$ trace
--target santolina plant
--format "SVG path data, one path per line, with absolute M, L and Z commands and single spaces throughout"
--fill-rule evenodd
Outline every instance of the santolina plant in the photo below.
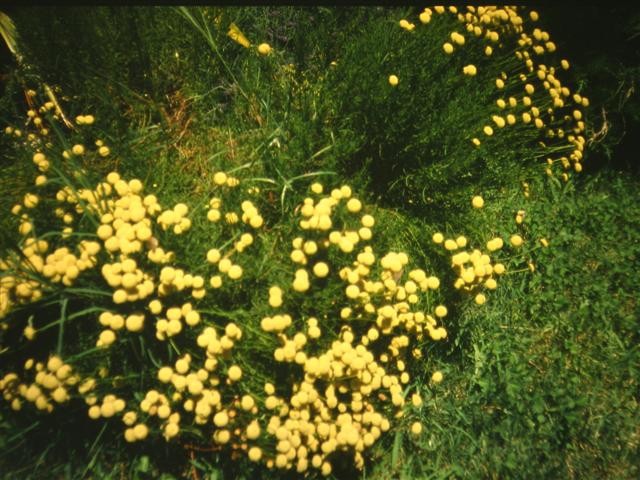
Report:
M 11 209 L 19 236 L 18 244 L 0 260 L 0 342 L 5 351 L 0 389 L 11 410 L 35 409 L 45 415 L 56 410 L 82 410 L 91 420 L 121 424 L 122 437 L 131 444 L 160 438 L 182 446 L 196 444 L 272 468 L 330 475 L 336 463 L 345 460 L 362 470 L 368 453 L 386 432 L 404 430 L 417 437 L 424 433 L 419 419 L 425 393 L 443 381 L 442 371 L 424 371 L 422 360 L 435 343 L 446 339 L 451 306 L 468 298 L 480 306 L 489 301 L 509 260 L 526 259 L 520 251 L 536 247 L 519 227 L 506 240 L 488 230 L 483 249 L 464 235 L 433 234 L 434 252 L 453 268 L 453 283 L 442 281 L 452 274 L 425 265 L 424 257 L 398 241 L 391 215 L 363 201 L 347 182 L 309 181 L 306 195 L 299 195 L 295 209 L 273 214 L 273 197 L 265 186 L 276 182 L 248 169 L 214 169 L 210 187 L 171 205 L 146 182 L 115 169 L 102 176 L 93 171 L 101 162 L 118 165 L 109 143 L 94 136 L 95 117 L 79 114 L 72 129 L 65 125 L 61 106 L 31 90 L 25 127 L 6 127 L 5 132 L 29 158 L 35 186 Z M 496 99 L 497 110 L 472 138 L 461 138 L 460 148 L 479 153 L 505 128 L 516 125 L 537 140 L 541 132 L 558 143 L 539 146 L 549 155 L 572 152 L 549 162 L 579 171 L 584 143 L 581 110 L 559 117 L 571 95 L 555 78 L 555 68 L 532 63 L 528 45 L 537 56 L 553 50 L 543 31 L 532 36 L 544 44 L 529 45 L 516 8 L 469 8 L 465 15 L 452 8 L 437 7 L 419 13 L 419 27 L 407 20 L 400 21 L 401 34 L 413 35 L 451 14 L 440 26 L 449 29 L 452 18 L 465 26 L 451 33 L 437 55 L 461 55 L 467 37 L 481 43 L 485 58 L 506 47 L 500 38 L 519 33 L 522 42 L 511 54 L 524 62 L 493 81 L 505 97 Z M 399 99 L 391 97 L 407 83 L 404 73 L 394 69 L 370 81 L 381 83 L 386 93 L 374 101 L 383 111 Z M 449 73 L 459 80 L 481 76 L 484 64 L 463 59 L 464 66 Z M 485 200 L 479 194 L 466 199 L 466 207 L 481 215 Z M 543 82 L 546 92 L 535 102 L 534 76 Z M 245 47 L 248 42 L 236 26 L 228 36 Z M 264 58 L 274 56 L 273 49 L 263 42 L 256 50 Z M 420 46 L 409 37 L 407 50 Z M 586 99 L 574 96 L 573 101 L 586 106 Z M 515 223 L 520 226 L 524 214 L 518 212 Z M 377 122 L 373 114 L 365 125 Z
M 494 191 L 542 171 L 566 182 L 572 173 L 581 171 L 585 141 L 585 109 L 590 103 L 582 93 L 571 88 L 566 71 L 571 67 L 567 59 L 558 59 L 555 45 L 548 33 L 536 25 L 539 20 L 538 12 L 509 7 L 470 7 L 462 9 L 453 6 L 428 8 L 396 23 L 392 29 L 387 18 L 381 18 L 347 44 L 329 79 L 329 91 L 334 92 L 340 116 L 335 120 L 360 142 L 355 153 L 342 159 L 342 168 L 347 172 L 366 172 L 376 192 L 386 204 L 417 212 L 430 205 L 463 204 L 470 191 Z

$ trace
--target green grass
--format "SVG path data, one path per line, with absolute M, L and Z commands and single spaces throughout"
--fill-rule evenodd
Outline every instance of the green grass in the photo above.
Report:
M 433 393 L 424 415 L 426 438 L 417 448 L 409 444 L 397 467 L 382 460 L 377 478 L 386 478 L 390 467 L 402 478 L 633 478 L 638 475 L 638 453 L 640 410 L 638 403 L 638 317 L 637 288 L 633 272 L 637 265 L 640 210 L 631 200 L 639 182 L 612 171 L 579 182 L 574 189 L 556 190 L 560 201 L 542 200 L 530 214 L 531 239 L 544 234 L 552 246 L 537 253 L 538 270 L 533 276 L 511 275 L 482 308 L 471 304 L 459 313 L 449 352 L 437 360 L 448 380 Z
M 543 154 L 530 130 L 520 127 L 489 139 L 477 150 L 469 142 L 496 111 L 493 81 L 501 69 L 517 68 L 507 48 L 488 60 L 470 44 L 461 56 L 445 57 L 440 47 L 456 21 L 444 20 L 411 35 L 397 27 L 397 20 L 411 14 L 407 9 L 241 8 L 112 10 L 98 9 L 17 10 L 15 20 L 30 67 L 13 70 L 0 103 L 2 126 L 24 121 L 22 89 L 42 81 L 61 87 L 59 93 L 67 117 L 93 112 L 98 120 L 94 126 L 53 136 L 56 155 L 73 143 L 104 139 L 114 154 L 106 160 L 90 154 L 82 162 L 92 182 L 115 168 L 130 178 L 136 177 L 168 207 L 183 201 L 200 211 L 188 236 L 161 235 L 161 243 L 177 250 L 179 265 L 195 273 L 204 272 L 202 253 L 228 239 L 230 229 L 212 230 L 201 217 L 207 199 L 217 193 L 212 174 L 232 170 L 264 192 L 255 201 L 270 227 L 257 240 L 245 289 L 226 287 L 206 304 L 218 326 L 231 319 L 259 333 L 266 286 L 291 281 L 290 240 L 296 229 L 293 213 L 314 180 L 330 185 L 351 184 L 376 217 L 375 251 L 406 250 L 416 264 L 439 276 L 444 288 L 428 304 L 446 303 L 448 340 L 424 347 L 421 361 L 412 361 L 410 387 L 423 393 L 424 405 L 409 412 L 374 448 L 362 472 L 354 472 L 349 463 L 333 465 L 338 478 L 638 478 L 640 345 L 637 268 L 640 251 L 640 209 L 636 201 L 639 179 L 611 170 L 574 177 L 566 184 L 547 176 L 533 158 Z M 192 436 L 177 444 L 158 438 L 132 445 L 123 442 L 121 421 L 91 422 L 81 398 L 47 417 L 26 408 L 18 415 L 0 401 L 0 471 L 5 478 L 261 478 L 276 474 L 212 448 L 191 425 Z M 32 315 L 46 331 L 25 348 L 18 327 L 0 335 L 3 344 L 21 348 L 0 353 L 4 365 L 18 366 L 25 356 L 62 348 L 64 356 L 80 353 L 74 365 L 91 375 L 106 363 L 111 372 L 100 386 L 103 392 L 136 390 L 138 396 L 154 385 L 155 367 L 175 360 L 178 352 L 150 336 L 131 337 L 109 353 L 95 355 L 92 349 L 98 331 L 92 314 L 71 318 L 84 307 L 109 307 L 110 302 L 87 292 L 58 291 L 51 305 L 17 311 L 11 321 L 20 326 Z M 430 239 L 437 230 L 451 237 L 466 234 L 472 247 L 483 248 L 489 238 L 520 233 L 526 240 L 522 250 L 507 248 L 494 255 L 509 268 L 483 307 L 450 286 L 455 279 L 448 255 Z M 0 208 L 5 212 L 32 187 L 32 153 L 1 135 Z M 311 299 L 293 295 L 286 306 L 298 315 L 328 312 L 327 336 L 337 335 L 337 306 L 342 287 L 331 285 Z M 254 392 L 272 372 L 265 369 L 277 340 L 263 336 L 237 348 L 253 378 L 246 382 Z M 230 41 L 225 30 L 234 21 L 254 44 L 267 40 L 276 50 L 265 58 Z M 0 216 L 2 257 L 15 243 L 16 218 L 6 213 Z M 473 80 L 459 75 L 464 64 L 476 63 L 481 71 Z M 85 287 L 105 291 L 98 272 L 88 275 Z M 470 197 L 481 192 L 486 201 L 483 210 L 470 209 Z M 413 439 L 407 428 L 417 418 L 423 423 L 423 435 Z M 444 372 L 445 382 L 435 386 L 429 379 L 436 368 Z M 48 210 L 41 213 L 42 225 L 56 225 Z M 391 72 L 402 79 L 395 90 L 386 81 Z M 516 226 L 514 215 L 524 208 L 525 223 Z M 530 182 L 530 197 L 522 196 L 522 180 Z M 331 254 L 331 264 L 348 261 L 342 254 Z M 243 200 L 244 194 L 231 193 L 229 200 Z M 71 44 L 79 54 L 67 54 Z

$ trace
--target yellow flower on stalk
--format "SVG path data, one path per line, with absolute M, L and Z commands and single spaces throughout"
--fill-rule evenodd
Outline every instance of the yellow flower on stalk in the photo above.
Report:
M 465 37 L 462 35 L 456 32 L 452 32 L 450 36 L 451 40 L 458 45 L 464 45 L 465 41 Z
M 28 326 L 24 329 L 23 333 L 25 337 L 29 340 L 31 340 L 35 337 L 36 331 L 33 327 L 29 326 Z
M 236 365 L 232 365 L 228 370 L 227 374 L 229 379 L 233 382 L 240 380 L 242 376 L 242 371 L 240 367 Z
M 481 196 L 477 195 L 472 198 L 472 206 L 475 208 L 479 209 L 483 207 L 484 205 L 484 200 Z
M 409 22 L 405 19 L 403 19 L 399 21 L 399 23 L 400 27 L 408 31 L 411 31 L 415 29 L 415 24 Z
M 388 79 L 389 84 L 394 87 L 398 85 L 399 81 L 398 77 L 395 75 L 390 75 Z
M 253 446 L 255 447 L 251 447 L 248 451 L 248 456 L 250 460 L 254 462 L 258 462 L 262 457 L 262 451 L 259 447 Z
M 471 76 L 475 76 L 477 73 L 477 69 L 475 66 L 475 65 L 470 64 L 464 67 L 463 68 L 463 73 L 466 75 Z
M 523 244 L 523 240 L 521 236 L 517 234 L 513 234 L 510 239 L 510 243 L 515 247 L 518 247 L 522 245 Z
M 85 150 L 84 146 L 81 144 L 77 144 L 72 147 L 72 151 L 74 155 L 79 155 L 77 156 L 84 154 Z
M 241 31 L 236 24 L 232 22 L 229 27 L 227 34 L 231 39 L 245 48 L 250 48 L 251 44 Z
M 270 45 L 266 43 L 261 43 L 258 47 L 257 49 L 260 54 L 265 56 L 271 53 L 272 49 Z
M 436 316 L 441 318 L 446 316 L 448 312 L 447 308 L 443 305 L 439 305 L 435 308 L 435 312 Z

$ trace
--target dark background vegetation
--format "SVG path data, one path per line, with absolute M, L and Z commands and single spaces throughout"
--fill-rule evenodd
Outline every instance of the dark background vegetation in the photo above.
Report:
M 640 172 L 640 161 L 637 154 L 640 148 L 640 106 L 640 8 L 633 2 L 545 2 L 537 7 L 541 12 L 541 26 L 551 33 L 563 56 L 570 60 L 578 82 L 582 82 L 591 102 L 592 125 L 600 134 L 597 139 L 597 148 L 591 150 L 589 161 L 585 163 L 585 171 L 595 171 L 607 166 L 635 173 Z M 115 42 L 126 41 L 130 46 L 130 56 L 126 59 L 108 59 L 116 67 L 123 67 L 118 75 L 131 86 L 137 86 L 141 91 L 160 92 L 164 86 L 153 85 L 139 65 L 152 66 L 148 53 L 133 29 L 127 38 L 113 38 L 104 40 Z M 3 42 L 0 48 L 0 97 L 14 61 Z M 18 21 L 38 12 L 37 7 L 19 8 L 15 4 L 3 8 L 7 14 Z M 74 15 L 77 29 L 91 32 L 90 15 Z M 275 32 L 276 40 L 295 40 L 286 38 L 287 30 L 293 31 L 294 24 L 282 21 L 282 32 Z M 62 61 L 62 52 L 57 57 L 50 52 L 40 52 L 42 63 Z M 117 7 L 109 7 L 109 21 L 118 22 L 124 11 Z M 75 50 L 74 45 L 64 45 L 77 58 L 82 58 L 83 52 Z M 48 16 L 52 26 L 58 16 L 54 8 Z M 61 18 L 69 18 L 67 8 L 59 8 Z M 349 9 L 345 8 L 344 16 L 350 15 Z M 31 34 L 24 31 L 27 41 Z M 49 79 L 53 83 L 60 79 L 54 78 Z M 84 8 L 85 12 L 92 10 Z
M 606 122 L 607 133 L 599 147 L 592 152 L 585 167 L 586 171 L 594 171 L 609 166 L 636 173 L 640 172 L 640 160 L 638 154 L 640 150 L 640 84 L 640 7 L 633 2 L 553 2 L 540 7 L 542 22 L 555 40 L 562 55 L 571 60 L 578 81 L 584 83 L 584 90 L 592 101 L 593 128 L 599 130 Z

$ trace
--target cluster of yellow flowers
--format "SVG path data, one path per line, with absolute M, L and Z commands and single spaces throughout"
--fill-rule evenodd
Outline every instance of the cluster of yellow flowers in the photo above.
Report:
M 110 418 L 118 414 L 124 410 L 126 406 L 126 403 L 123 399 L 119 398 L 112 394 L 109 394 L 104 396 L 100 405 L 97 404 L 97 397 L 92 395 L 92 396 L 87 397 L 86 401 L 90 406 L 88 410 L 88 416 L 93 419 L 104 418 Z
M 443 244 L 444 248 L 451 252 L 458 251 L 451 256 L 452 267 L 458 276 L 454 283 L 454 287 L 469 292 L 477 291 L 482 286 L 489 290 L 495 290 L 497 286 L 496 276 L 502 275 L 506 270 L 504 263 L 492 263 L 490 256 L 478 249 L 468 250 L 462 250 L 467 244 L 467 239 L 463 235 L 455 239 L 445 239 L 441 233 L 437 232 L 433 236 L 434 243 Z M 499 236 L 487 241 L 487 249 L 492 252 L 502 248 L 503 242 Z M 475 302 L 479 305 L 486 303 L 486 297 L 484 293 L 480 292 L 475 295 Z
M 100 249 L 100 245 L 95 241 L 81 240 L 77 246 L 80 255 L 77 256 L 66 247 L 61 247 L 48 254 L 49 244 L 46 240 L 33 237 L 26 237 L 20 250 L 23 257 L 13 256 L 0 260 L 0 271 L 6 272 L 0 279 L 0 320 L 8 313 L 12 304 L 23 304 L 38 301 L 43 295 L 43 289 L 51 283 L 61 283 L 66 286 L 73 285 L 80 273 L 95 266 L 97 262 L 96 256 Z
M 462 235 L 455 238 L 446 238 L 441 232 L 435 232 L 432 237 L 432 241 L 437 244 L 441 244 L 446 250 L 452 252 L 451 261 L 452 267 L 458 275 L 453 285 L 456 289 L 474 293 L 482 287 L 488 290 L 495 290 L 498 286 L 497 277 L 504 274 L 507 270 L 502 262 L 493 262 L 489 254 L 501 250 L 505 245 L 503 238 L 499 236 L 493 237 L 486 242 L 486 250 L 490 253 L 485 253 L 479 249 L 464 249 L 468 244 L 467 238 Z M 515 233 L 509 237 L 509 244 L 514 248 L 520 248 L 525 242 L 521 234 Z M 475 195 L 470 202 L 475 209 L 484 208 L 485 202 L 481 195 Z M 478 292 L 475 296 L 475 302 L 479 305 L 483 305 L 487 299 L 483 292 Z M 521 225 L 524 220 L 525 210 L 519 210 L 516 214 L 515 219 L 516 225 Z M 539 240 L 543 247 L 549 246 L 547 239 L 543 238 Z M 528 267 L 533 271 L 531 260 Z
M 73 370 L 72 366 L 63 362 L 60 356 L 49 356 L 47 363 L 37 362 L 32 358 L 27 359 L 24 366 L 24 371 L 33 373 L 33 382 L 21 382 L 19 376 L 14 372 L 7 373 L 0 381 L 0 390 L 5 400 L 11 404 L 12 409 L 17 411 L 21 409 L 24 401 L 33 403 L 38 410 L 49 412 L 53 411 L 55 405 L 66 403 L 70 399 L 69 388 L 78 385 L 81 379 Z
M 39 372 L 33 385 L 20 381 L 16 373 L 7 374 L 0 385 L 4 396 L 18 410 L 24 398 L 45 411 L 75 395 L 68 388 L 78 384 L 77 394 L 86 400 L 90 419 L 122 417 L 125 439 L 131 442 L 146 439 L 156 418 L 167 442 L 181 433 L 180 422 L 191 414 L 196 425 L 213 427 L 212 440 L 245 453 L 251 461 L 263 461 L 267 466 L 304 472 L 311 467 L 329 475 L 334 451 L 351 454 L 357 467 L 363 467 L 363 452 L 392 426 L 392 418 L 404 415 L 405 391 L 411 379 L 407 369 L 407 356 L 419 357 L 424 339 L 445 339 L 447 331 L 437 322 L 448 314 L 444 305 L 432 305 L 426 292 L 438 289 L 440 280 L 418 268 L 410 269 L 407 253 L 390 251 L 378 259 L 370 243 L 376 222 L 346 184 L 323 196 L 323 186 L 316 182 L 299 209 L 301 235 L 293 238 L 291 251 L 292 283 L 268 287 L 267 303 L 274 312 L 259 323 L 264 333 L 278 336 L 273 355 L 276 364 L 289 365 L 291 383 L 277 393 L 272 383 L 264 383 L 264 400 L 259 392 L 243 392 L 244 368 L 232 363 L 234 346 L 243 338 L 243 330 L 233 322 L 227 323 L 221 336 L 209 319 L 203 324 L 202 314 L 191 302 L 176 303 L 177 295 L 189 288 L 196 302 L 204 297 L 207 286 L 204 278 L 171 265 L 175 255 L 160 250 L 157 229 L 180 226 L 190 210 L 184 203 L 163 211 L 154 195 L 142 196 L 143 184 L 137 179 L 126 181 L 113 171 L 93 189 L 59 189 L 56 200 L 72 204 L 78 213 L 92 213 L 99 221 L 94 231 L 98 241 L 80 240 L 78 258 L 66 246 L 43 258 L 50 245 L 32 236 L 24 240 L 23 253 L 36 272 L 56 282 L 72 285 L 82 270 L 97 266 L 100 252 L 101 273 L 113 305 L 97 315 L 101 328 L 95 345 L 107 349 L 117 344 L 119 331 L 143 335 L 147 319 L 154 319 L 158 341 L 181 335 L 185 326 L 195 331 L 197 348 L 157 371 L 158 384 L 137 404 L 107 393 L 100 401 L 93 392 L 97 381 L 91 377 L 83 380 L 56 356 L 49 361 L 47 373 L 39 362 L 35 368 Z M 322 331 L 323 316 L 300 317 L 282 309 L 286 298 L 320 292 L 328 278 L 344 284 L 342 304 L 335 313 L 340 332 Z M 252 233 L 237 230 L 231 249 L 213 248 L 206 252 L 207 261 L 234 281 L 242 278 L 242 268 L 231 261 L 231 256 L 242 253 L 255 242 Z M 11 282 L 4 276 L 2 298 L 18 296 L 24 302 L 42 297 L 44 286 Z M 263 220 L 252 201 L 243 200 L 237 220 L 250 229 L 262 228 Z M 232 209 L 222 212 L 223 199 L 215 196 L 209 203 L 208 220 L 215 223 L 225 217 L 227 228 L 239 222 L 228 222 Z M 210 288 L 220 288 L 222 280 L 219 275 L 211 276 Z M 416 408 L 422 403 L 418 392 L 413 393 L 411 404 Z M 233 188 L 237 183 L 230 184 L 219 175 L 217 185 Z M 443 379 L 437 371 L 432 380 L 435 384 Z M 412 432 L 417 435 L 422 428 L 413 424 Z M 322 342 L 324 334 L 336 340 Z M 159 272 L 150 267 L 158 263 Z
M 27 133 L 26 138 L 28 142 L 36 142 L 49 134 L 49 129 L 41 115 L 49 112 L 54 111 L 53 117 L 58 119 L 59 111 L 53 101 L 47 101 L 39 108 L 32 108 L 27 111 L 27 118 L 25 124 L 25 128 L 36 127 L 36 130 Z M 21 138 L 23 133 L 21 129 L 9 126 L 4 129 L 5 134 L 13 136 L 17 138 Z M 34 90 L 27 90 L 26 95 L 29 101 L 31 105 L 37 94 Z
M 462 46 L 478 44 L 466 40 L 465 35 L 479 39 L 485 56 L 491 56 L 498 50 L 505 50 L 504 38 L 514 38 L 516 47 L 513 53 L 518 62 L 523 64 L 522 68 L 516 68 L 510 77 L 504 70 L 495 80 L 496 90 L 499 96 L 496 101 L 497 110 L 489 115 L 491 122 L 480 128 L 485 138 L 494 136 L 499 130 L 510 126 L 536 129 L 539 133 L 541 147 L 557 152 L 559 156 L 547 158 L 546 174 L 554 175 L 553 166 L 559 164 L 563 170 L 560 177 L 567 182 L 570 169 L 580 173 L 585 143 L 584 132 L 585 128 L 583 108 L 590 106 L 588 99 L 579 93 L 573 93 L 562 82 L 559 73 L 569 68 L 569 62 L 563 58 L 558 66 L 552 66 L 554 60 L 547 55 L 556 52 L 556 44 L 551 41 L 548 33 L 538 28 L 527 30 L 529 22 L 537 22 L 539 15 L 534 11 L 529 11 L 529 19 L 523 18 L 519 7 L 469 6 L 464 10 L 454 6 L 447 7 L 438 6 L 426 9 L 419 14 L 421 24 L 430 24 L 434 15 L 450 14 L 462 25 L 462 31 L 453 31 L 443 44 L 444 54 L 451 55 Z M 479 73 L 475 64 L 467 64 L 462 71 L 464 75 L 472 77 Z M 403 18 L 399 27 L 412 32 L 416 26 Z M 481 135 L 469 139 L 478 148 L 483 142 Z M 399 83 L 397 75 L 391 75 L 388 80 L 392 87 Z
M 72 287 L 90 276 L 103 294 L 96 321 L 85 327 L 94 336 L 97 355 L 116 355 L 133 335 L 172 348 L 171 353 L 145 382 L 143 392 L 131 384 L 98 398 L 96 391 L 101 380 L 77 372 L 55 354 L 42 363 L 30 357 L 25 364 L 23 378 L 11 371 L 0 380 L 0 392 L 16 411 L 27 401 L 46 412 L 74 397 L 85 399 L 90 419 L 120 417 L 126 442 L 141 441 L 158 431 L 168 442 L 188 433 L 184 425 L 197 425 L 217 448 L 227 448 L 267 467 L 305 472 L 312 468 L 328 476 L 337 453 L 351 457 L 356 468 L 363 468 L 365 452 L 406 414 L 423 406 L 421 392 L 412 384 L 409 363 L 421 357 L 426 344 L 448 338 L 444 323 L 449 311 L 439 300 L 440 278 L 414 265 L 408 254 L 397 247 L 382 252 L 375 249 L 376 218 L 346 184 L 328 191 L 316 181 L 298 208 L 285 256 L 274 254 L 275 276 L 253 279 L 249 255 L 260 248 L 269 232 L 256 200 L 243 195 L 240 179 L 219 169 L 212 176 L 216 196 L 209 198 L 202 223 L 185 202 L 164 210 L 155 194 L 145 194 L 142 181 L 111 172 L 93 188 L 76 188 L 70 183 L 55 191 L 55 217 L 63 224 L 52 240 L 44 240 L 36 228 L 35 212 L 54 201 L 30 192 L 11 211 L 20 218 L 21 255 L 0 259 L 0 320 L 6 319 L 14 306 L 35 302 L 61 286 Z M 528 47 L 538 56 L 555 49 L 547 34 L 536 29 L 531 40 L 523 31 L 524 22 L 514 7 L 467 7 L 466 13 L 440 6 L 426 9 L 418 16 L 422 24 L 431 23 L 433 15 L 453 14 L 464 24 L 464 30 L 452 32 L 442 48 L 448 56 L 470 43 L 464 35 L 486 38 L 486 56 L 501 48 L 500 37 L 516 32 L 522 41 L 516 53 L 529 73 L 512 80 L 503 72 L 495 87 L 507 95 L 496 102 L 499 111 L 490 117 L 498 130 L 508 125 L 533 123 L 539 130 L 546 126 L 548 138 L 562 138 L 560 122 L 576 123 L 567 139 L 574 149 L 561 163 L 580 171 L 584 124 L 580 109 L 554 123 L 556 109 L 562 109 L 570 93 L 556 80 L 554 68 L 533 64 Z M 451 253 L 451 263 L 457 275 L 454 287 L 474 294 L 477 305 L 486 303 L 484 289 L 495 290 L 506 267 L 489 255 L 505 247 L 502 236 L 488 240 L 485 251 L 469 247 L 467 237 L 448 238 L 436 232 L 431 239 Z M 211 295 L 223 300 L 232 289 L 259 290 L 260 298 L 250 307 L 261 313 L 244 323 L 207 308 Z M 70 163 L 89 153 L 81 142 L 54 156 L 52 145 L 33 138 L 37 188 L 49 184 L 46 176 L 59 161 Z M 190 271 L 174 251 L 165 250 L 168 240 L 202 227 L 215 233 L 199 256 L 201 264 Z M 255 354 L 274 363 L 253 366 L 242 355 L 252 347 L 263 349 Z M 27 115 L 43 136 L 48 133 L 33 109 Z M 98 139 L 94 155 L 109 157 L 111 150 Z M 92 114 L 75 117 L 77 127 L 95 123 Z M 513 234 L 508 241 L 515 249 L 525 244 L 521 234 Z M 477 66 L 468 63 L 462 73 L 472 77 L 478 74 Z M 475 195 L 470 202 L 475 209 L 484 208 L 484 198 Z M 32 340 L 36 332 L 29 319 L 23 335 Z M 422 423 L 409 421 L 410 432 L 420 436 Z M 403 19 L 399 26 L 411 33 L 417 26 Z M 433 385 L 443 381 L 442 371 L 431 374 Z M 272 50 L 264 43 L 257 50 L 265 56 Z M 484 125 L 485 136 L 493 136 L 494 126 Z M 518 226 L 524 221 L 524 210 L 515 214 Z M 574 102 L 587 106 L 586 98 L 574 95 Z M 548 99 L 533 82 L 542 80 Z M 19 137 L 22 132 L 9 127 L 5 133 Z M 390 75 L 389 85 L 398 86 L 398 76 Z M 60 110 L 51 102 L 44 111 Z M 82 272 L 96 268 L 94 276 Z M 522 99 L 519 80 L 525 84 Z M 247 194 L 260 192 L 252 186 Z
M 293 291 L 290 295 L 309 295 L 322 287 L 329 277 L 345 283 L 342 306 L 336 305 L 336 314 L 341 324 L 339 337 L 324 350 L 318 348 L 322 335 L 321 320 L 314 316 L 295 318 L 289 312 L 280 310 L 262 319 L 261 326 L 266 333 L 278 336 L 280 345 L 273 352 L 275 361 L 300 368 L 300 380 L 293 379 L 289 395 L 276 395 L 272 384 L 265 384 L 265 409 L 274 411 L 266 426 L 266 433 L 276 440 L 275 451 L 246 444 L 249 459 L 266 461 L 267 466 L 305 471 L 310 467 L 319 469 L 325 475 L 330 473 L 332 453 L 339 451 L 352 455 L 356 466 L 361 468 L 364 460 L 362 453 L 376 441 L 383 432 L 391 428 L 391 419 L 383 412 L 389 408 L 401 417 L 405 403 L 403 392 L 410 380 L 406 367 L 406 354 L 420 356 L 419 346 L 426 334 L 436 340 L 446 337 L 446 330 L 436 322 L 448 312 L 442 304 L 436 307 L 433 316 L 414 307 L 425 300 L 423 292 L 438 288 L 439 280 L 419 269 L 404 272 L 410 260 L 404 252 L 390 252 L 377 260 L 371 245 L 363 244 L 372 238 L 375 219 L 371 214 L 362 214 L 363 203 L 353 196 L 351 188 L 345 185 L 323 196 L 323 185 L 316 183 L 310 187 L 316 198 L 307 197 L 301 206 L 299 226 L 305 234 L 294 238 L 290 258 L 294 268 L 293 282 L 288 286 L 273 285 L 268 290 L 268 304 L 276 310 L 281 308 L 287 287 Z M 330 270 L 331 251 L 356 259 L 341 268 Z M 241 436 L 242 443 L 258 437 L 261 426 L 253 419 Z M 414 393 L 414 406 L 421 404 L 419 393 Z

